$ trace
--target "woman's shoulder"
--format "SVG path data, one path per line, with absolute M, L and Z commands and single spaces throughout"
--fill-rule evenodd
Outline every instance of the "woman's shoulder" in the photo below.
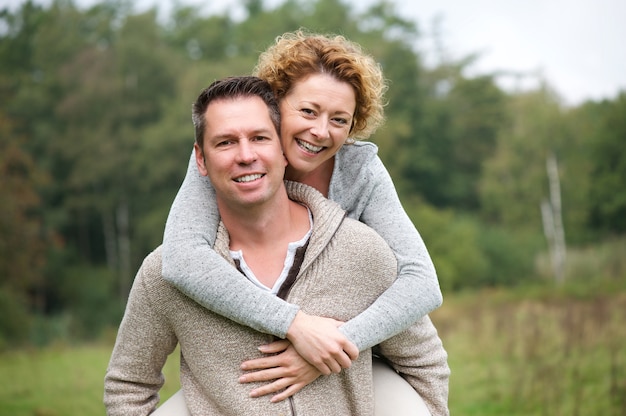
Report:
M 378 146 L 371 142 L 357 141 L 353 144 L 347 144 L 342 147 L 337 154 L 336 163 L 340 170 L 349 175 L 353 175 L 359 172 L 363 173 L 368 172 L 369 175 L 377 175 L 382 171 L 386 170 L 381 160 L 378 155 Z
M 372 142 L 362 141 L 356 141 L 352 144 L 346 144 L 339 150 L 345 154 L 358 155 L 364 157 L 372 157 L 378 155 L 378 146 Z
M 336 163 L 343 169 L 351 170 L 356 169 L 360 170 L 370 165 L 370 164 L 379 162 L 378 151 L 378 147 L 374 143 L 361 141 L 356 141 L 355 143 L 343 145 L 337 154 Z
M 329 198 L 339 202 L 342 207 L 352 215 L 353 213 L 360 214 L 373 189 L 386 177 L 386 170 L 378 155 L 378 147 L 370 142 L 357 141 L 353 144 L 344 145 L 337 154 L 329 191 Z

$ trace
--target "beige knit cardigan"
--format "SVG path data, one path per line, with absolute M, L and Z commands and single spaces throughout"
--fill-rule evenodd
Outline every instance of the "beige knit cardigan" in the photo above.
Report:
M 257 346 L 272 340 L 269 336 L 255 331 L 206 310 L 164 281 L 161 275 L 161 252 L 159 247 L 144 260 L 135 280 L 105 378 L 104 400 L 108 415 L 147 415 L 155 409 L 159 401 L 158 392 L 164 382 L 162 367 L 179 342 L 181 354 L 181 384 L 191 415 L 232 415 L 365 416 L 372 415 L 374 410 L 370 350 L 363 351 L 350 368 L 338 374 L 320 377 L 290 399 L 277 403 L 270 403 L 269 397 L 250 398 L 248 394 L 255 384 L 238 384 L 240 362 L 260 356 Z M 290 197 L 307 205 L 313 213 L 314 227 L 300 272 L 286 300 L 300 305 L 305 312 L 346 321 L 364 310 L 390 285 L 397 272 L 395 257 L 384 241 L 363 223 L 346 218 L 339 206 L 305 185 L 288 183 Z M 448 376 L 447 355 L 431 321 L 427 316 L 407 330 L 382 343 L 379 349 L 419 392 L 434 415 L 447 415 Z M 228 257 L 228 234 L 221 226 L 214 249 Z

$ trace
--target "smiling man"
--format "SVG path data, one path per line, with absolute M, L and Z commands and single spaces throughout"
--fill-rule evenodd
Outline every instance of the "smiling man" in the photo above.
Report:
M 298 305 L 307 313 L 346 321 L 361 312 L 389 286 L 396 273 L 396 258 L 382 238 L 362 223 L 346 218 L 343 210 L 311 187 L 299 183 L 283 181 L 286 163 L 278 135 L 280 120 L 279 109 L 268 83 L 256 77 L 237 77 L 217 81 L 202 92 L 193 106 L 193 118 L 196 131 L 196 159 L 199 172 L 209 177 L 214 187 L 221 220 L 215 245 L 215 250 L 241 271 L 241 278 Z M 275 340 L 271 337 L 208 311 L 166 282 L 161 275 L 161 248 L 157 249 L 146 257 L 135 279 L 105 378 L 104 402 L 109 415 L 147 415 L 154 411 L 159 401 L 158 393 L 163 384 L 162 367 L 178 343 L 181 353 L 180 379 L 187 407 L 192 415 L 374 415 L 371 349 L 363 351 L 348 370 L 322 377 L 315 368 L 303 360 L 310 383 L 287 399 L 280 401 L 252 397 L 249 389 L 263 387 L 267 382 L 242 383 L 241 363 L 252 359 L 265 357 L 258 348 Z M 410 329 L 381 344 L 380 351 L 405 369 L 417 391 L 447 392 L 448 370 L 445 351 L 429 319 L 425 317 Z

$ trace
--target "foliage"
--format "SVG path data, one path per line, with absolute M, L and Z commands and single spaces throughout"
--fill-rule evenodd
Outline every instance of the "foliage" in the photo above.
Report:
M 224 14 L 205 15 L 196 7 L 175 3 L 169 16 L 161 20 L 154 9 L 137 14 L 128 0 L 103 1 L 83 10 L 70 0 L 55 0 L 44 6 L 27 0 L 16 10 L 0 9 L 0 235 L 0 308 L 15 315 L 16 320 L 0 319 L 0 343 L 29 339 L 38 344 L 57 338 L 92 337 L 119 316 L 134 274 L 145 255 L 160 243 L 168 210 L 184 175 L 194 139 L 189 107 L 200 90 L 218 77 L 251 73 L 259 53 L 281 33 L 303 27 L 316 31 L 342 34 L 359 43 L 379 61 L 389 82 L 386 124 L 372 137 L 434 259 L 445 292 L 480 286 L 517 285 L 542 275 L 541 255 L 544 251 L 539 205 L 548 192 L 544 158 L 551 151 L 557 158 L 561 182 L 565 231 L 569 243 L 590 247 L 625 233 L 624 147 L 626 96 L 566 109 L 546 84 L 532 91 L 504 92 L 496 82 L 497 73 L 466 77 L 466 69 L 479 55 L 443 60 L 433 67 L 426 67 L 417 46 L 423 37 L 417 22 L 408 21 L 386 0 L 375 2 L 359 15 L 343 0 L 286 0 L 270 8 L 261 0 L 242 0 L 243 18 Z
M 405 208 L 422 235 L 437 270 L 441 288 L 444 294 L 466 288 L 505 286 L 514 286 L 530 282 L 533 275 L 533 260 L 538 250 L 537 243 L 521 235 L 515 235 L 502 228 L 481 224 L 476 217 L 465 214 L 460 214 L 452 210 L 438 210 L 420 201 L 405 203 Z
M 624 145 L 624 138 L 626 134 L 626 93 L 621 93 L 614 102 L 604 102 L 597 105 L 601 123 L 601 127 L 591 147 L 593 160 L 604 162 L 595 164 L 591 175 L 591 180 L 594 185 L 591 189 L 590 196 L 592 203 L 589 219 L 592 226 L 601 230 L 606 234 L 620 234 L 626 232 L 626 193 L 616 191 L 626 189 L 626 149 Z
M 10 347 L 20 346 L 26 343 L 32 326 L 32 319 L 29 313 L 29 305 L 22 298 L 23 294 L 19 293 L 15 293 L 15 291 L 5 287 L 0 287 L 0 351 Z

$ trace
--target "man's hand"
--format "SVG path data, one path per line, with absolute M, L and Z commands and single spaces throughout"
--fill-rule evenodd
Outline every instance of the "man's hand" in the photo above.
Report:
M 350 368 L 352 360 L 357 359 L 359 354 L 358 348 L 337 329 L 343 322 L 332 319 L 309 315 L 299 310 L 287 333 L 287 338 L 293 345 L 298 353 L 307 361 L 325 375 L 333 373 L 338 373 L 344 368 Z
M 251 391 L 250 397 L 258 397 L 281 391 L 272 397 L 271 402 L 279 402 L 291 396 L 316 379 L 321 375 L 319 371 L 300 356 L 290 342 L 286 340 L 281 340 L 260 347 L 261 352 L 269 354 L 278 354 L 246 361 L 241 365 L 241 369 L 252 372 L 242 375 L 239 380 L 240 383 L 271 381 L 272 382 Z

